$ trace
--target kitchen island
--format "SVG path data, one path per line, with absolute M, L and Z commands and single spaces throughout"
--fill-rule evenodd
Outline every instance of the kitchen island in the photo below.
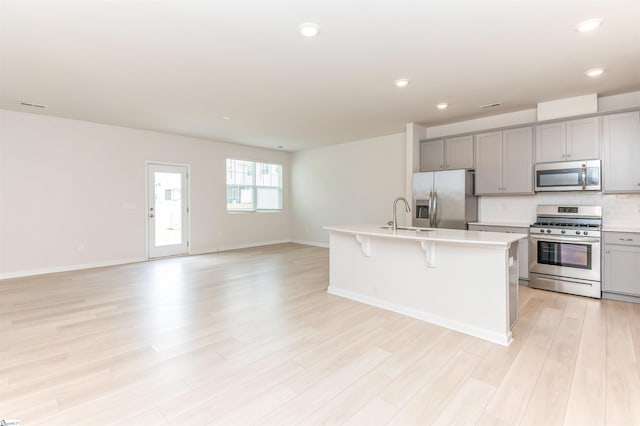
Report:
M 506 346 L 512 341 L 511 329 L 517 319 L 518 276 L 517 241 L 527 236 L 516 234 L 445 229 L 401 228 L 395 230 L 374 225 L 325 226 L 330 233 L 330 276 L 329 293 L 403 314 Z

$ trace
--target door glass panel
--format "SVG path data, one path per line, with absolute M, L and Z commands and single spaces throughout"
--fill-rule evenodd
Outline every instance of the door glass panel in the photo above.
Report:
M 182 243 L 182 202 L 181 173 L 154 172 L 155 190 L 155 246 L 157 247 Z

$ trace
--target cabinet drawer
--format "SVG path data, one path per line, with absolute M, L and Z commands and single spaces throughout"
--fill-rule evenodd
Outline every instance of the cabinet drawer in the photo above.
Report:
M 604 232 L 604 244 L 611 244 L 640 246 L 640 233 L 612 232 Z

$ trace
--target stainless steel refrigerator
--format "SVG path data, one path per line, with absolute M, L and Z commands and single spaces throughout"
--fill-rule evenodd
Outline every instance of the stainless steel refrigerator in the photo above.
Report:
M 467 229 L 468 223 L 477 221 L 477 198 L 474 194 L 475 172 L 471 170 L 452 170 L 445 171 L 414 173 L 413 178 L 413 216 L 412 225 L 418 227 L 462 229 Z

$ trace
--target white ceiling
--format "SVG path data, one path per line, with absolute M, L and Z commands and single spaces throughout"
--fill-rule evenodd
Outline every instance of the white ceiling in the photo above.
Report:
M 535 107 L 538 102 L 593 93 L 603 96 L 640 89 L 640 1 L 455 1 L 328 1 L 192 1 L 62 1 L 0 0 L 0 108 L 31 112 L 273 148 L 280 145 L 290 151 L 401 132 L 408 121 L 432 125 Z M 577 22 L 594 17 L 602 18 L 605 24 L 595 32 L 583 34 L 573 30 Z M 300 24 L 311 20 L 320 26 L 319 37 L 304 40 L 297 31 Z M 584 70 L 602 66 L 607 71 L 597 79 L 585 77 Z M 41 111 L 18 105 L 17 101 L 45 104 L 49 108 Z M 392 81 L 405 76 L 412 81 L 405 89 L 396 88 Z M 503 105 L 487 112 L 478 106 L 499 101 Z M 450 106 L 445 112 L 434 108 L 437 102 L 448 102 Z

